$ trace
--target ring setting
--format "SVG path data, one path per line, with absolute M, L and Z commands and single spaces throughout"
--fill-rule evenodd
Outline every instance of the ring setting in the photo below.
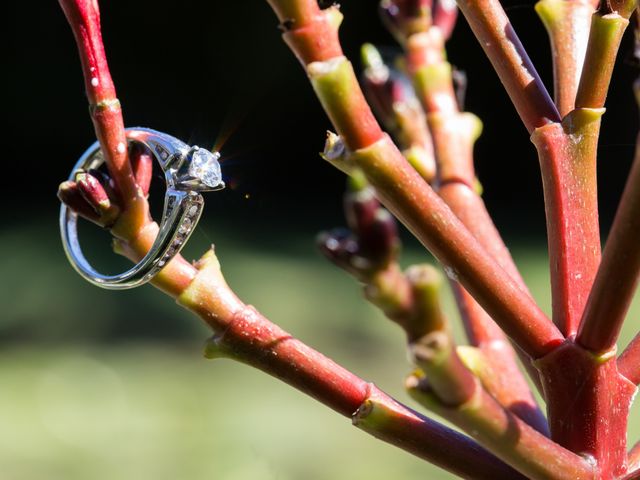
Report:
M 167 134 L 146 128 L 130 128 L 125 131 L 129 143 L 139 143 L 150 151 L 163 170 L 166 184 L 166 192 L 162 217 L 158 234 L 149 251 L 141 261 L 125 272 L 115 275 L 106 275 L 96 271 L 86 259 L 80 247 L 77 230 L 77 214 L 62 203 L 60 215 L 60 229 L 65 252 L 72 266 L 85 279 L 95 285 L 108 289 L 124 289 L 136 287 L 149 281 L 174 257 L 180 252 L 194 229 L 202 213 L 204 202 L 201 192 L 214 191 L 224 188 L 219 161 L 220 154 L 196 146 L 192 147 Z M 72 171 L 69 180 L 75 180 L 77 174 L 98 167 L 105 161 L 97 141 L 82 155 Z

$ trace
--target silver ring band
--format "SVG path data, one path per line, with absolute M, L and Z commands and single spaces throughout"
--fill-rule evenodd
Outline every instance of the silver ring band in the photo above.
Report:
M 149 281 L 180 251 L 194 230 L 203 210 L 204 201 L 199 192 L 218 190 L 224 188 L 218 161 L 219 153 L 212 153 L 196 146 L 192 147 L 169 135 L 149 129 L 141 128 L 126 129 L 126 135 L 129 142 L 142 144 L 151 152 L 163 170 L 167 187 L 162 218 L 158 235 L 149 251 L 140 262 L 125 272 L 114 275 L 107 275 L 97 272 L 86 259 L 80 247 L 77 230 L 77 215 L 63 203 L 60 212 L 60 229 L 64 250 L 72 266 L 87 281 L 102 288 L 115 290 L 133 288 Z M 72 170 L 69 180 L 74 181 L 78 173 L 99 167 L 105 161 L 97 141 L 83 154 Z

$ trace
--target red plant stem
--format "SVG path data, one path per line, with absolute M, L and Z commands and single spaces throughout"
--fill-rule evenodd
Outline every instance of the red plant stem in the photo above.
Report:
M 255 367 L 289 384 L 315 398 L 346 417 L 353 417 L 355 425 L 372 434 L 466 478 L 488 478 L 492 475 L 515 475 L 512 470 L 464 437 L 394 401 L 372 384 L 366 382 L 291 336 L 265 318 L 252 307 L 241 302 L 226 284 L 214 254 L 211 250 L 197 265 L 198 271 L 193 281 L 178 297 L 178 303 L 197 314 L 217 333 L 210 341 L 205 352 L 208 357 L 229 357 Z
M 411 396 L 420 403 L 448 418 L 452 418 L 455 423 L 501 458 L 530 479 L 576 480 L 594 478 L 593 466 L 583 458 L 551 441 L 512 413 L 504 408 L 483 389 L 478 389 L 474 398 L 466 404 L 453 409 L 434 407 L 430 394 L 422 385 L 422 380 L 413 376 L 407 379 L 406 385 Z
M 599 233 L 597 219 L 597 195 L 595 177 L 595 160 L 598 122 L 592 121 L 587 127 L 580 125 L 575 129 L 571 119 L 565 123 L 565 134 L 559 124 L 560 117 L 497 0 L 461 1 L 459 5 L 503 82 L 540 152 L 543 175 L 551 260 L 554 321 L 566 337 L 575 334 L 599 260 Z M 580 130 L 587 130 L 589 142 L 582 142 Z M 556 136 L 554 140 L 545 139 L 541 141 L 543 131 L 549 136 Z M 577 114 L 575 118 L 584 120 L 585 115 Z M 577 161 L 579 155 L 586 157 L 582 162 Z M 573 148 L 573 158 L 567 158 Z M 581 250 L 586 244 L 586 251 Z
M 90 110 L 96 134 L 105 156 L 105 162 L 114 181 L 125 208 L 138 194 L 138 188 L 130 165 L 121 108 L 109 70 L 102 40 L 100 26 L 100 14 L 96 0 L 58 0 L 71 27 L 78 46 L 85 82 L 85 86 L 90 105 Z
M 583 315 L 576 341 L 584 347 L 595 352 L 603 352 L 614 348 L 628 310 L 640 279 L 640 248 L 638 248 L 638 234 L 640 230 L 640 142 L 636 148 L 635 159 L 607 241 L 600 266 Z
M 575 453 L 592 456 L 596 460 L 599 480 L 611 480 L 625 474 L 627 457 L 626 446 L 627 421 L 632 398 L 636 391 L 635 385 L 618 372 L 615 356 L 609 352 L 607 356 L 596 356 L 570 341 L 536 362 L 541 372 L 544 385 L 552 436 L 554 440 Z
M 305 66 L 313 62 L 320 62 L 334 58 L 339 58 L 343 55 L 337 32 L 342 16 L 337 8 L 331 8 L 321 11 L 315 2 L 284 2 L 277 0 L 268 0 L 281 22 L 281 26 L 285 31 L 283 38 L 296 54 L 301 63 Z M 366 146 L 379 139 L 383 133 L 361 91 L 360 94 L 343 100 L 342 107 L 344 111 L 334 113 L 331 119 L 338 130 L 346 133 L 345 140 L 350 149 L 357 149 Z M 353 116 L 345 114 L 353 111 Z
M 618 367 L 620 374 L 624 376 L 636 385 L 640 385 L 640 333 L 636 334 L 636 335 L 625 349 L 618 359 Z
M 178 299 L 178 303 L 197 314 L 217 333 L 209 343 L 205 354 L 210 357 L 228 356 L 259 369 L 282 380 L 345 416 L 355 415 L 354 424 L 372 435 L 465 478 L 475 479 L 520 478 L 516 472 L 467 438 L 397 403 L 376 388 L 289 335 L 249 306 L 241 302 L 225 282 L 212 249 L 195 267 L 180 257 L 173 260 L 151 282 L 158 288 Z M 157 225 L 153 223 L 143 228 L 135 238 L 122 246 L 121 253 L 136 262 L 148 251 L 157 234 Z M 366 411 L 373 400 L 383 412 L 383 421 L 368 421 Z
M 518 405 L 522 412 L 517 413 L 527 413 L 523 418 L 541 431 L 546 431 L 546 421 L 538 408 L 527 384 L 517 368 L 514 351 L 506 341 L 501 330 L 480 306 L 462 289 L 455 289 L 456 298 L 463 317 L 467 319 L 464 323 L 471 342 L 487 352 L 499 378 L 502 372 L 509 382 L 504 389 L 512 405 Z M 486 250 L 519 285 L 524 292 L 528 291 L 507 248 L 492 221 L 481 198 L 466 185 L 458 183 L 451 183 L 441 186 L 439 193 L 452 210 Z M 521 354 L 521 360 L 535 385 L 540 386 L 539 374 L 531 363 L 531 358 Z M 499 356 L 495 350 L 500 351 Z
M 500 478 L 519 480 L 525 477 L 463 436 L 438 424 L 399 404 L 373 386 L 363 406 L 353 415 L 353 424 L 360 429 L 387 443 L 397 446 L 462 478 L 482 480 L 493 480 Z M 452 432 L 456 436 L 451 439 Z
M 524 124 L 529 132 L 548 123 L 560 120 L 560 116 L 554 104 L 498 0 L 458 0 L 457 3 L 505 87 Z
M 444 38 L 446 39 L 450 38 L 455 26 L 458 14 L 458 10 L 453 3 L 446 1 L 436 1 L 433 10 L 433 24 L 439 28 Z
M 596 167 L 596 153 L 600 120 L 603 110 L 587 109 L 577 109 L 566 117 L 561 124 L 556 123 L 537 129 L 531 138 L 538 151 L 542 173 L 546 211 L 551 274 L 553 319 L 566 337 L 575 335 L 600 261 L 600 242 L 598 218 Z
M 527 120 L 528 116 L 520 112 L 530 132 L 536 129 L 532 138 L 538 147 L 543 175 L 551 261 L 554 320 L 566 337 L 575 334 L 599 261 L 599 239 L 595 159 L 599 123 L 595 121 L 575 127 L 572 118 L 564 123 L 564 133 L 558 122 L 544 127 L 545 122 L 560 120 L 557 111 L 555 116 L 549 114 L 548 97 L 499 4 L 492 0 L 469 2 L 460 2 L 460 6 L 518 108 L 517 96 L 530 91 L 535 93 L 539 107 L 544 107 L 547 113 L 535 123 Z M 584 132 L 591 141 L 583 142 L 581 136 Z M 584 116 L 578 113 L 575 118 L 584 122 Z M 528 103 L 521 100 L 526 105 L 537 102 L 529 99 Z M 513 54 L 522 50 L 522 56 Z M 573 148 L 572 158 L 567 158 Z

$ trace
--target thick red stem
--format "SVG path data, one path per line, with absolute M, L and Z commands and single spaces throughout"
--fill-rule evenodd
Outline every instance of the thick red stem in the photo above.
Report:
M 631 402 L 636 390 L 635 386 L 618 372 L 616 360 L 612 354 L 607 357 L 597 357 L 568 340 L 566 344 L 536 362 L 541 372 L 548 408 L 552 438 L 566 448 L 581 455 L 590 455 L 597 463 L 598 479 L 603 480 L 613 479 L 626 473 L 627 458 L 626 445 L 627 423 Z
M 553 320 L 566 337 L 575 335 L 600 262 L 600 242 L 598 216 L 596 171 L 596 150 L 601 110 L 575 110 L 560 124 L 556 123 L 537 129 L 531 137 L 538 150 L 543 182 L 547 223 L 552 291 Z

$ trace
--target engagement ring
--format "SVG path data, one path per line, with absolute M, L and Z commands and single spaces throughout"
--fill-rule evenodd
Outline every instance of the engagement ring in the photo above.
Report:
M 146 128 L 133 128 L 125 130 L 129 143 L 138 143 L 146 147 L 159 163 L 165 175 L 166 191 L 163 213 L 158 234 L 151 248 L 142 260 L 129 270 L 118 275 L 105 275 L 96 271 L 85 258 L 80 247 L 77 230 L 77 214 L 62 203 L 60 214 L 60 227 L 64 249 L 71 264 L 80 275 L 91 283 L 106 289 L 127 289 L 141 285 L 149 281 L 180 251 L 195 228 L 203 209 L 203 198 L 199 192 L 218 190 L 224 188 L 219 161 L 220 154 L 196 146 L 192 147 L 169 135 Z M 69 179 L 74 182 L 78 173 L 97 168 L 105 161 L 97 141 L 82 155 L 72 171 Z

